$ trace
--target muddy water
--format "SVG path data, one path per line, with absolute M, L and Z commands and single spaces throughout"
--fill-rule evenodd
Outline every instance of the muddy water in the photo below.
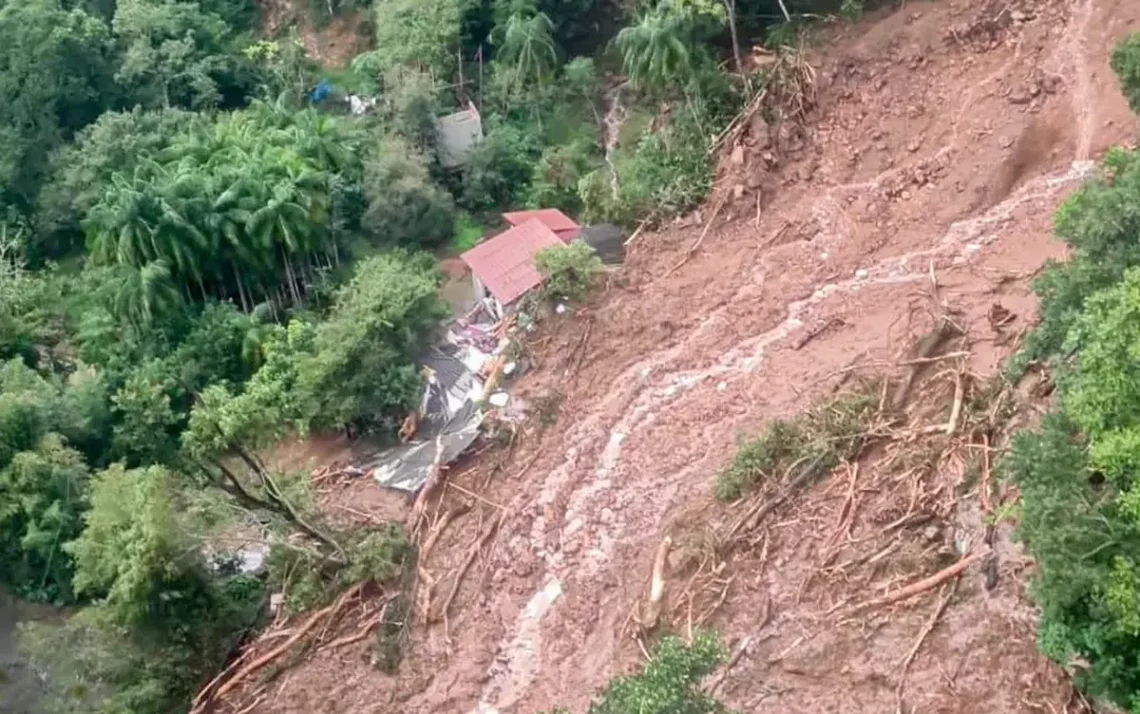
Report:
M 16 645 L 17 626 L 22 622 L 58 617 L 61 612 L 51 607 L 22 602 L 0 592 L 0 712 L 7 714 L 41 714 L 44 710 L 40 705 L 41 688 L 35 674 L 18 653 Z

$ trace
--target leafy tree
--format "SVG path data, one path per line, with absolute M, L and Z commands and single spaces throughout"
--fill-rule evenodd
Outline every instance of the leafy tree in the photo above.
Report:
M 634 25 L 621 29 L 614 41 L 622 55 L 624 70 L 634 86 L 650 93 L 664 93 L 686 87 L 712 59 L 703 43 L 723 25 L 725 18 L 724 7 L 719 3 L 708 0 L 664 0 L 651 11 L 643 14 Z
M 544 278 L 544 290 L 548 295 L 573 301 L 581 300 L 595 287 L 603 269 L 602 261 L 591 247 L 581 240 L 575 240 L 568 244 L 544 248 L 535 254 L 535 265 Z
M 552 35 L 554 26 L 549 17 L 536 9 L 532 3 L 517 3 L 498 34 L 499 47 L 495 62 L 511 64 L 513 78 L 520 90 L 530 84 L 541 87 L 550 82 L 558 62 L 558 54 Z
M 558 208 L 571 215 L 577 215 L 582 210 L 582 201 L 578 188 L 582 178 L 600 166 L 600 151 L 593 139 L 576 139 L 567 144 L 549 146 L 544 149 L 534 168 L 530 184 L 527 204 L 536 208 Z
M 313 353 L 299 362 L 297 388 L 302 396 L 306 421 L 317 427 L 331 427 L 381 425 L 391 427 L 420 396 L 420 383 L 413 361 L 427 335 L 447 312 L 436 292 L 439 276 L 430 255 L 394 252 L 363 259 L 356 267 L 353 277 L 337 294 L 334 308 L 326 319 L 317 325 L 313 341 Z
M 1129 267 L 1140 265 L 1140 248 L 1133 239 L 1140 231 L 1140 153 L 1110 148 L 1103 160 L 1103 176 L 1090 181 L 1071 195 L 1058 209 L 1055 218 L 1055 232 L 1072 247 L 1070 260 L 1064 264 L 1050 264 L 1033 285 L 1040 299 L 1040 325 L 1027 338 L 1022 350 L 1011 366 L 1014 371 L 1021 369 L 1031 360 L 1046 358 L 1059 353 L 1068 331 L 1081 312 L 1085 299 L 1097 290 L 1114 285 Z
M 24 263 L 16 245 L 0 237 L 0 361 L 19 356 L 27 365 L 49 367 L 58 358 L 55 354 L 65 339 L 65 326 L 61 317 L 63 310 L 62 282 L 51 272 L 30 272 L 25 269 Z
M 153 108 L 179 106 L 196 109 L 243 103 L 247 92 L 252 89 L 251 78 L 241 56 L 228 52 L 230 30 L 222 18 L 215 14 L 203 11 L 197 2 L 186 0 L 118 0 L 113 23 L 115 34 L 126 47 L 118 78 L 142 105 Z
M 1022 512 L 1017 532 L 1038 564 L 1030 592 L 1042 609 L 1038 627 L 1038 643 L 1043 652 L 1058 662 L 1069 664 L 1079 657 L 1090 665 L 1076 670 L 1078 684 L 1091 693 L 1127 705 L 1140 691 L 1140 628 L 1136 627 L 1134 609 L 1140 580 L 1135 575 L 1133 555 L 1140 546 L 1140 533 L 1135 518 L 1122 517 L 1115 488 L 1097 485 L 1089 463 L 1085 440 L 1064 414 L 1049 414 L 1038 431 L 1016 434 L 1009 456 L 1002 463 L 1002 469 L 1021 489 Z
M 1117 75 L 1123 92 L 1134 112 L 1140 113 L 1140 32 L 1135 32 L 1128 35 L 1117 44 L 1112 53 L 1111 60 L 1111 66 Z
M 110 187 L 115 173 L 130 177 L 140 162 L 155 159 L 159 152 L 165 150 L 176 135 L 187 130 L 198 118 L 193 114 L 176 109 L 152 111 L 137 108 L 129 112 L 106 112 L 77 135 L 74 142 L 59 149 L 51 158 L 47 181 L 40 192 L 37 202 L 37 228 L 30 258 L 34 260 L 61 258 L 82 244 L 81 221 Z
M 114 714 L 130 711 L 179 711 L 190 694 L 217 667 L 256 618 L 263 592 L 257 579 L 224 571 L 214 573 L 205 561 L 180 498 L 176 478 L 160 467 L 130 470 L 117 465 L 93 477 L 83 533 L 64 548 L 76 562 L 75 588 L 81 593 L 100 599 L 92 605 L 60 626 L 46 624 L 26 630 L 22 645 L 50 672 L 47 682 L 47 702 L 56 711 Z
M 430 248 L 440 246 L 452 236 L 455 217 L 453 202 L 449 194 L 432 182 L 423 158 L 398 137 L 388 137 L 380 142 L 373 155 L 364 165 L 363 189 L 367 205 L 363 218 L 366 229 L 385 244 Z
M 58 434 L 49 433 L 44 435 L 34 449 L 17 452 L 0 472 L 0 543 L 0 559 L 3 563 L 3 583 L 22 596 L 62 603 L 72 602 L 71 582 L 72 570 L 71 558 L 61 549 L 63 545 L 79 535 L 81 527 L 80 515 L 86 504 L 88 469 L 81 454 L 68 446 Z
M 538 146 L 533 136 L 510 124 L 502 124 L 491 129 L 472 155 L 463 178 L 461 205 L 470 212 L 478 212 L 517 204 L 527 188 L 538 152 Z
M 456 69 L 462 15 L 468 4 L 467 0 L 376 0 L 373 5 L 376 31 L 376 49 L 373 56 L 374 68 L 380 73 L 399 66 L 417 67 L 430 73 L 435 81 L 447 82 Z
M 0 157 L 0 204 L 9 203 L 26 209 L 31 206 L 45 169 L 49 152 L 92 121 L 106 108 L 116 102 L 118 95 L 114 82 L 113 47 L 108 27 L 102 20 L 78 9 L 68 10 L 56 0 L 9 0 L 0 7 Z
M 117 264 L 136 271 L 123 306 L 131 308 L 135 322 L 146 323 L 153 319 L 157 307 L 171 309 L 175 290 L 187 301 L 212 297 L 233 298 L 247 310 L 264 301 L 274 310 L 288 303 L 299 307 L 316 271 L 339 262 L 337 246 L 328 240 L 330 192 L 334 172 L 359 180 L 356 136 L 341 123 L 310 110 L 294 113 L 278 105 L 255 104 L 250 110 L 219 118 L 215 124 L 192 129 L 173 138 L 167 150 L 154 160 L 141 162 L 130 176 L 115 174 L 107 191 L 90 211 L 85 223 L 91 255 L 98 264 Z
M 82 449 L 92 461 L 99 459 L 107 441 L 106 393 L 97 377 L 74 377 L 70 387 L 42 377 L 15 358 L 0 367 L 0 564 L 0 581 L 23 596 L 68 603 L 72 599 L 70 559 L 60 548 L 79 533 L 79 515 L 85 507 L 87 467 Z

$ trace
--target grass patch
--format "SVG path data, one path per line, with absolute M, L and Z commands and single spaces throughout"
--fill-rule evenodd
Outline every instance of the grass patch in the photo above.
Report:
M 448 251 L 452 253 L 462 253 L 474 247 L 480 240 L 484 232 L 484 227 L 469 214 L 461 211 L 457 216 L 455 222 L 454 234 L 448 245 Z
M 734 501 L 742 498 L 772 479 L 781 479 L 796 467 L 811 465 L 820 472 L 827 471 L 855 454 L 862 443 L 868 424 L 878 411 L 880 399 L 880 383 L 873 380 L 854 390 L 825 398 L 791 420 L 779 419 L 769 422 L 761 434 L 740 444 L 731 462 L 717 474 L 715 496 L 722 501 Z

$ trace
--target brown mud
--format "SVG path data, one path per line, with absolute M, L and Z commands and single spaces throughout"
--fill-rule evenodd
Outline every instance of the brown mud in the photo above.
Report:
M 735 518 L 737 511 L 712 501 L 713 479 L 741 435 L 753 435 L 772 417 L 793 415 L 838 385 L 853 364 L 891 363 L 948 310 L 967 333 L 973 373 L 991 375 L 1035 313 L 1029 281 L 1047 259 L 1064 257 L 1063 245 L 1051 236 L 1052 215 L 1059 202 L 1095 170 L 1094 160 L 1111 144 L 1133 142 L 1137 129 L 1107 63 L 1113 41 L 1140 27 L 1140 3 L 1123 0 L 944 0 L 870 15 L 855 25 L 826 29 L 810 59 L 817 72 L 817 105 L 802 126 L 768 126 L 769 137 L 749 135 L 733 160 L 726 151 L 720 184 L 732 197 L 693 257 L 672 273 L 704 227 L 678 224 L 636 238 L 627 264 L 585 308 L 555 320 L 530 349 L 538 366 L 515 386 L 523 396 L 564 395 L 555 425 L 523 435 L 510 457 L 492 451 L 456 469 L 451 479 L 485 498 L 446 530 L 423 567 L 436 579 L 435 611 L 481 530 L 505 508 L 501 526 L 468 572 L 446 617 L 416 627 L 403 663 L 394 677 L 375 671 L 364 648 L 314 656 L 267 684 L 257 712 L 526 712 L 565 705 L 582 712 L 592 691 L 643 658 L 626 625 L 633 604 L 645 595 L 654 553 L 664 535 L 683 540 Z M 986 589 L 982 569 L 972 565 L 905 673 L 905 699 L 896 698 L 901 664 L 945 595 L 938 588 L 913 601 L 843 623 L 827 613 L 846 598 L 874 595 L 930 572 L 971 528 L 952 522 L 968 509 L 951 497 L 964 472 L 952 460 L 920 483 L 940 520 L 906 532 L 904 544 L 870 564 L 837 573 L 820 565 L 852 476 L 842 468 L 771 516 L 762 547 L 733 559 L 723 603 L 708 619 L 730 641 L 754 641 L 719 689 L 727 703 L 748 712 L 1057 712 L 1078 710 L 1065 674 L 1034 651 L 1032 610 L 1023 593 L 1026 561 L 1002 538 L 995 588 Z M 882 521 L 915 501 L 913 482 L 868 465 L 850 538 L 879 537 Z

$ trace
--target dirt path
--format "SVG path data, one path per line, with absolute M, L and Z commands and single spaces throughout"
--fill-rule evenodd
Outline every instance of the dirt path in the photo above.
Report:
M 753 190 L 746 188 L 685 267 L 662 279 L 701 230 L 679 227 L 639 238 L 623 277 L 585 315 L 569 316 L 539 353 L 542 364 L 520 387 L 534 396 L 556 389 L 566 394 L 557 425 L 524 441 L 516 466 L 539 454 L 521 479 L 511 467 L 483 492 L 507 512 L 490 554 L 472 570 L 451 611 L 448 635 L 440 624 L 420 629 L 397 678 L 384 677 L 350 655 L 301 666 L 273 700 L 274 712 L 536 712 L 561 704 L 583 711 L 591 691 L 640 658 L 636 647 L 620 636 L 632 603 L 645 589 L 654 550 L 663 535 L 724 512 L 712 504 L 712 476 L 730 456 L 736 435 L 754 433 L 770 417 L 790 414 L 836 383 L 838 372 L 856 361 L 889 358 L 930 323 L 929 312 L 940 304 L 956 310 L 975 343 L 975 372 L 991 372 L 1009 347 L 986 319 L 995 301 L 1018 318 L 1006 332 L 1023 328 L 1034 310 L 1027 279 L 1049 258 L 1062 257 L 1063 247 L 1050 237 L 1053 208 L 1094 169 L 1091 161 L 1111 143 L 1132 141 L 1137 131 L 1106 63 L 1112 41 L 1140 25 L 1140 6 L 1127 0 L 944 0 L 870 18 L 827 39 L 818 66 L 820 104 L 804 136 L 776 131 L 777 167 L 767 170 L 758 149 L 748 148 L 742 181 L 761 190 L 763 210 L 757 223 Z M 859 636 L 831 634 L 815 614 L 828 609 L 827 583 L 799 589 L 813 530 L 793 515 L 774 535 L 768 568 L 742 574 L 713 623 L 730 638 L 767 633 L 762 652 L 747 655 L 723 689 L 729 703 L 753 711 L 894 711 L 894 687 L 884 685 L 928 615 L 912 611 Z M 1012 553 L 998 589 L 946 614 L 949 632 L 938 633 L 910 669 L 909 696 L 925 711 L 1025 712 L 1064 709 L 1070 696 L 1063 677 L 1032 650 L 1032 617 L 1021 592 L 1019 559 Z M 468 515 L 441 539 L 427 567 L 442 578 L 460 563 L 477 533 L 477 518 Z M 578 371 L 566 372 L 587 323 L 593 324 Z M 771 623 L 760 622 L 759 601 L 775 607 Z

